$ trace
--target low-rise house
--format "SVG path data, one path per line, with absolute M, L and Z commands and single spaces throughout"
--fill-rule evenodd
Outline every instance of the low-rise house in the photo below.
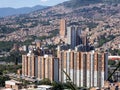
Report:
M 10 81 L 5 81 L 5 86 L 6 90 L 8 88 L 15 90 L 19 90 L 22 89 L 22 82 L 17 81 L 13 80 L 8 80 Z

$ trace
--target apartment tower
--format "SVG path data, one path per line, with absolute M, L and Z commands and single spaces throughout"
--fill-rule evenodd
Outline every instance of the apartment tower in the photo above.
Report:
M 72 27 L 67 27 L 67 43 L 71 46 L 71 50 L 72 49 L 76 48 L 74 47 L 81 44 L 80 41 L 81 30 L 80 27 L 76 26 L 70 26 Z
M 58 78 L 59 74 L 58 69 L 59 71 L 59 67 L 58 62 L 59 64 L 58 59 L 59 58 L 55 58 L 52 56 L 46 55 L 42 56 L 38 56 L 33 54 L 29 54 L 27 55 L 22 55 L 22 75 L 25 76 L 30 77 L 34 77 L 40 80 L 45 79 L 43 78 L 48 78 L 49 80 L 58 82 Z
M 63 19 L 61 19 L 60 22 L 60 30 L 59 34 L 60 32 L 60 37 L 62 37 L 62 38 L 66 36 L 66 21 Z
M 94 52 L 90 51 L 92 52 L 86 52 L 74 51 L 69 50 L 65 51 L 60 51 L 58 52 L 59 64 L 59 81 L 64 83 L 65 81 L 66 83 L 67 77 L 63 72 L 63 70 L 69 75 L 71 79 L 74 83 L 76 85 L 79 87 L 103 87 L 104 85 L 104 80 L 108 79 L 107 78 L 107 67 L 108 60 L 107 56 L 108 57 L 107 53 L 102 53 Z

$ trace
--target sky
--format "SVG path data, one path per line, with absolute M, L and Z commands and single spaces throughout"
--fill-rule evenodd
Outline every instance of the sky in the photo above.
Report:
M 0 0 L 0 8 L 3 7 L 11 7 L 15 8 L 26 7 L 31 7 L 36 5 L 40 5 L 51 6 L 58 4 L 65 1 L 69 1 L 67 0 Z

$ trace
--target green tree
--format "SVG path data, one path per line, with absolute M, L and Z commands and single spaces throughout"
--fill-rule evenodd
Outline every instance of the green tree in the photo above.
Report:
M 55 82 L 52 82 L 53 89 L 56 90 L 63 90 L 64 88 L 63 89 L 63 84 L 59 82 L 60 83 L 53 81 Z
M 11 79 L 7 76 L 4 76 L 0 75 L 0 87 L 4 87 L 5 85 L 5 81 L 9 80 Z
M 47 78 L 44 79 L 38 82 L 38 85 L 51 85 L 51 81 Z
M 108 63 L 108 65 L 115 65 L 116 62 L 112 60 L 109 60 Z

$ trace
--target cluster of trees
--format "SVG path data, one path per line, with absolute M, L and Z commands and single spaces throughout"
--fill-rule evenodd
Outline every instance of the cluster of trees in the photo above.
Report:
M 21 69 L 22 67 L 22 65 L 0 65 L 0 75 L 4 75 L 8 73 L 16 73 L 18 69 Z
M 108 65 L 112 66 L 116 66 L 116 61 L 113 60 L 109 60 L 108 63 Z
M 0 75 L 0 87 L 4 87 L 5 85 L 5 81 L 9 80 L 11 79 L 7 76 Z
M 98 25 L 98 23 L 92 22 L 88 22 L 87 24 L 86 22 L 87 28 L 88 26 L 91 31 L 92 29 L 97 27 Z
M 0 31 L 0 33 L 6 33 L 4 34 L 9 33 L 10 33 L 14 31 L 17 31 L 15 30 L 17 29 L 4 26 L 1 26 Z
M 99 46 L 97 47 L 101 47 L 103 44 L 112 40 L 116 37 L 112 35 L 109 35 L 106 39 L 105 35 L 102 35 L 99 40 Z
M 109 49 L 109 51 L 111 54 L 112 55 L 120 55 L 120 50 L 118 49 L 113 49 L 115 50 Z
M 22 62 L 22 52 L 17 51 L 13 51 L 9 53 L 11 54 L 3 57 L 0 57 L 0 61 L 3 61 L 7 63 L 14 63 L 14 65 L 18 65 L 17 64 Z
M 14 43 L 15 42 L 9 41 L 0 41 L 0 52 L 3 51 L 8 51 L 6 52 L 10 51 L 10 50 L 12 47 Z
M 8 73 L 16 73 L 19 68 L 20 70 L 22 66 L 20 65 L 0 65 L 0 87 L 4 87 L 5 85 L 5 81 L 10 80 L 9 76 L 5 75 Z

